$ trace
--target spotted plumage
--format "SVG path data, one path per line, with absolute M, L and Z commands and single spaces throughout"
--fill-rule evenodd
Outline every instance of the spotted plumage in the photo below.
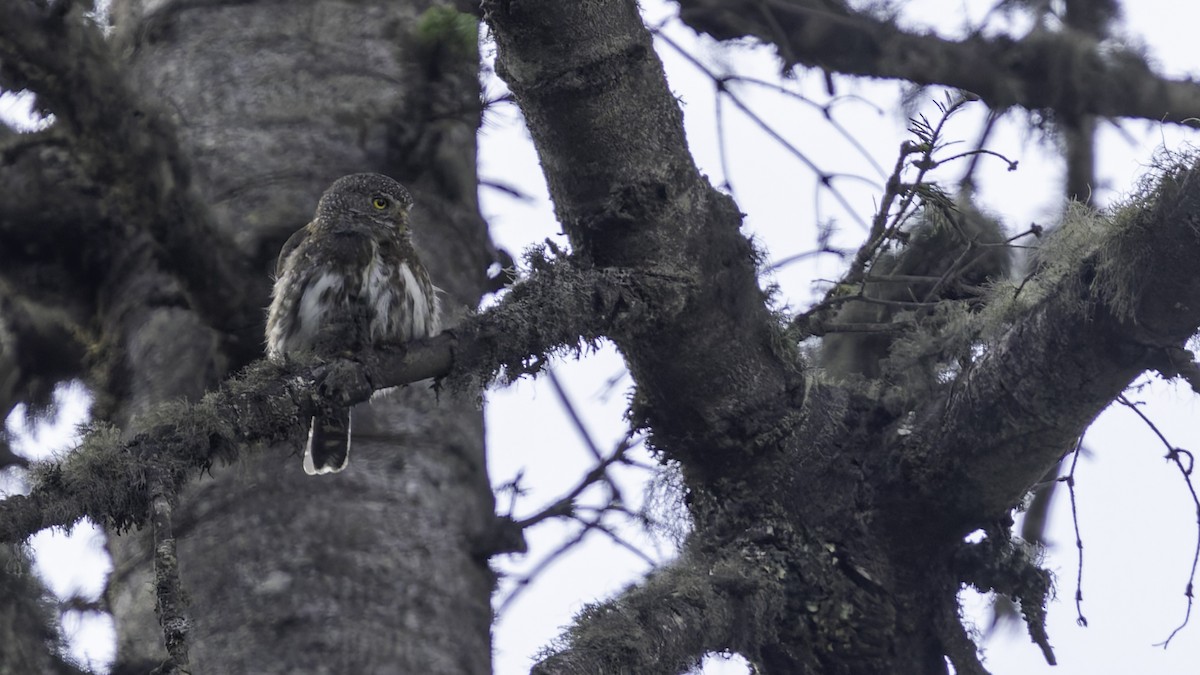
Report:
M 322 195 L 313 220 L 290 237 L 279 256 L 266 331 L 268 357 L 278 361 L 298 352 L 351 353 L 363 343 L 403 342 L 432 336 L 440 330 L 439 302 L 429 276 L 413 247 L 408 219 L 413 200 L 404 186 L 380 174 L 354 174 L 339 179 Z M 304 469 L 309 475 L 341 471 L 347 464 L 350 445 L 350 412 L 347 408 L 312 418 L 304 458 Z

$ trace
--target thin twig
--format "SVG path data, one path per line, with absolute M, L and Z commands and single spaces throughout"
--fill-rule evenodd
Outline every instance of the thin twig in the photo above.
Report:
M 774 262 L 767 266 L 766 271 L 773 272 L 795 263 L 815 256 L 828 254 L 843 257 L 845 252 L 828 247 L 821 247 L 819 248 L 791 255 Z
M 575 535 L 561 544 L 553 551 L 540 561 L 528 572 L 514 582 L 514 587 L 500 604 L 496 611 L 497 615 L 503 614 L 532 582 L 535 578 L 567 552 L 583 541 L 583 540 L 591 530 L 587 528 L 582 528 Z
M 833 179 L 844 176 L 842 174 L 830 173 L 824 171 L 806 154 L 785 138 L 761 117 L 736 94 L 725 85 L 725 78 L 720 77 L 668 36 L 660 32 L 658 37 L 690 63 L 714 81 L 718 89 L 718 95 L 723 94 L 753 122 L 793 156 L 817 175 L 819 185 L 829 190 L 848 215 L 866 228 L 867 224 L 857 213 L 848 199 L 832 183 Z
M 503 613 L 538 575 L 568 551 L 578 544 L 594 529 L 602 532 L 620 546 L 628 549 L 652 565 L 658 564 L 613 531 L 602 521 L 611 513 L 624 514 L 632 520 L 645 521 L 645 516 L 629 512 L 622 504 L 614 487 L 606 504 L 594 507 L 579 507 L 575 501 L 591 486 L 599 482 L 611 482 L 607 475 L 608 468 L 617 463 L 626 464 L 625 453 L 642 442 L 630 432 L 617 445 L 608 457 L 602 457 L 599 462 L 570 492 L 531 516 L 515 522 L 515 526 L 523 530 L 553 518 L 570 518 L 582 524 L 581 530 L 542 559 L 529 571 L 514 582 L 514 588 L 499 605 L 498 613 Z M 580 510 L 594 514 L 589 518 L 581 517 Z
M 619 535 L 608 526 L 604 524 L 598 518 L 593 521 L 580 521 L 603 533 L 617 545 L 627 550 L 651 567 L 657 566 L 659 562 Z
M 978 149 L 983 149 L 986 145 L 990 136 L 1001 116 L 1002 115 L 994 110 L 989 110 L 985 123 L 982 129 L 978 140 L 974 146 Z M 967 189 L 973 191 L 975 185 L 974 174 L 982 155 L 975 155 L 971 159 L 959 183 Z
M 545 372 L 546 376 L 562 406 L 590 453 L 597 461 L 603 461 L 603 456 L 586 426 L 579 415 L 575 406 L 553 369 L 548 367 Z
M 866 98 L 852 94 L 835 96 L 825 103 L 819 103 L 778 83 L 738 74 L 730 74 L 718 76 L 692 55 L 684 52 L 681 47 L 671 41 L 662 31 L 667 22 L 665 21 L 650 28 L 652 34 L 671 44 L 687 60 L 717 83 L 745 83 L 772 90 L 776 93 L 789 97 L 820 112 L 829 124 L 884 178 L 887 174 L 874 157 L 860 141 L 833 117 L 833 107 L 843 101 L 855 101 L 866 104 L 882 116 L 884 111 Z M 718 90 L 723 88 L 718 84 Z
M 1080 532 L 1075 487 L 1075 472 L 1082 447 L 1082 436 L 1080 436 L 1076 444 L 1070 469 L 1067 476 L 1059 479 L 1067 484 L 1069 493 L 1075 537 L 1075 544 L 1078 556 L 1075 601 L 1077 613 L 1077 624 L 1086 627 L 1088 623 L 1086 618 L 1082 612 L 1082 598 L 1083 543 Z
M 736 196 L 732 183 L 732 172 L 729 161 L 726 140 L 723 99 L 721 95 L 722 89 L 720 85 L 714 82 L 714 110 L 717 133 L 717 140 L 719 160 L 723 176 L 723 181 L 722 185 L 731 195 Z
M 840 123 L 833 116 L 833 106 L 843 100 L 855 100 L 866 103 L 882 115 L 883 110 L 860 96 L 848 95 L 836 96 L 824 104 L 818 103 L 797 92 L 775 83 L 751 77 L 739 75 L 726 75 L 725 79 L 732 82 L 745 83 L 771 89 L 778 93 L 789 97 L 819 110 L 828 123 L 835 128 L 878 173 L 882 177 L 886 178 L 887 172 L 861 142 Z
M 1184 619 L 1163 642 L 1157 644 L 1165 649 L 1176 635 L 1189 623 L 1194 601 L 1194 586 L 1198 565 L 1200 565 L 1200 498 L 1191 479 L 1192 472 L 1194 468 L 1194 457 L 1190 451 L 1173 446 L 1155 424 L 1132 402 L 1122 394 L 1116 400 L 1131 410 L 1146 424 L 1167 448 L 1166 459 L 1174 462 L 1184 479 L 1194 503 L 1197 521 L 1198 533 L 1188 582 L 1185 589 L 1185 596 L 1187 600 L 1187 607 Z
M 624 455 L 634 444 L 631 440 L 631 436 L 627 435 L 607 458 L 601 457 L 597 465 L 591 469 L 575 487 L 565 495 L 533 515 L 518 521 L 517 526 L 523 529 L 527 528 L 554 517 L 567 517 L 573 514 L 576 499 L 591 486 L 599 482 L 612 483 L 607 474 L 608 467 L 624 461 Z M 610 503 L 619 503 L 619 493 L 610 490 Z
M 519 201 L 528 203 L 534 200 L 532 196 L 522 191 L 518 188 L 502 181 L 494 179 L 486 179 L 482 178 L 478 181 L 480 186 L 496 190 Z

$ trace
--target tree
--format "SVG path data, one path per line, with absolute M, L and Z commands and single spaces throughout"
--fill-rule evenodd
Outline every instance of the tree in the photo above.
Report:
M 489 670 L 490 554 L 520 548 L 519 524 L 494 516 L 473 397 L 482 383 L 539 372 L 547 355 L 606 337 L 620 348 L 636 384 L 629 419 L 683 479 L 692 531 L 680 558 L 619 597 L 584 611 L 537 672 L 681 672 L 709 651 L 736 651 L 769 673 L 945 672 L 984 672 L 958 617 L 957 592 L 964 582 L 1016 596 L 1034 639 L 1050 653 L 1041 625 L 1048 579 L 1003 525 L 1030 487 L 1076 446 L 1083 429 L 1141 372 L 1195 373 L 1184 343 L 1196 330 L 1193 159 L 1177 157 L 1129 208 L 1113 215 L 1084 212 L 1064 224 L 1048 263 L 1003 302 L 994 294 L 966 337 L 934 321 L 934 332 L 958 340 L 937 378 L 888 386 L 824 376 L 800 341 L 835 329 L 839 296 L 798 316 L 780 317 L 759 285 L 758 252 L 741 232 L 738 206 L 701 176 L 687 150 L 678 107 L 634 3 L 484 2 L 481 16 L 498 45 L 497 67 L 524 113 L 571 249 L 533 254 L 529 274 L 489 310 L 457 314 L 451 331 L 421 345 L 281 368 L 259 362 L 269 262 L 330 178 L 369 167 L 409 184 L 422 208 L 417 225 L 433 276 L 459 307 L 474 307 L 490 285 L 484 270 L 498 257 L 476 208 L 473 154 L 479 111 L 474 19 L 427 3 L 148 3 L 126 0 L 111 7 L 114 28 L 105 39 L 77 3 L 14 2 L 0 10 L 0 86 L 32 91 L 54 121 L 41 133 L 5 134 L 0 203 L 3 405 L 44 401 L 50 383 L 87 377 L 100 423 L 71 458 L 33 470 L 31 495 L 0 502 L 0 537 L 9 542 L 86 515 L 109 526 L 117 568 L 108 597 L 119 627 L 120 668 L 196 667 L 212 672 L 485 672 Z M 1021 40 L 974 35 L 960 43 L 906 31 L 881 13 L 830 2 L 681 2 L 681 19 L 720 40 L 755 37 L 776 45 L 784 65 L 966 88 L 997 111 L 1016 105 L 1052 116 L 1073 144 L 1089 146 L 1089 118 L 1130 116 L 1180 122 L 1200 112 L 1200 86 L 1156 76 L 1137 54 L 1099 45 L 1112 3 L 1069 3 L 1062 29 L 1036 30 Z M 400 399 L 372 406 L 354 471 L 331 481 L 308 480 L 278 443 L 296 444 L 299 416 L 331 401 L 362 401 L 375 389 L 433 376 L 445 377 L 440 395 L 409 386 Z M 885 211 L 843 285 L 858 285 L 894 229 Z M 932 137 L 909 153 L 917 162 L 934 162 Z M 895 197 L 917 193 L 897 175 Z M 989 532 L 980 543 L 963 543 L 976 528 Z

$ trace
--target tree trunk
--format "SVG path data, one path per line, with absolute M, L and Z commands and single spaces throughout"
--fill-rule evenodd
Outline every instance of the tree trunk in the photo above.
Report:
M 199 672 L 490 673 L 491 574 L 478 542 L 492 521 L 492 499 L 484 469 L 482 417 L 476 405 L 417 384 L 357 411 L 351 467 L 337 476 L 312 478 L 301 472 L 299 420 L 293 442 L 214 470 L 180 494 L 174 516 L 182 578 L 192 620 L 191 661 Z M 423 16 L 424 2 L 166 3 L 117 0 L 113 8 L 116 41 L 135 89 L 174 123 L 194 171 L 195 187 L 214 213 L 223 234 L 254 262 L 245 284 L 258 306 L 265 307 L 274 257 L 285 238 L 310 218 L 319 195 L 335 177 L 373 170 L 394 176 L 414 192 L 416 241 L 453 318 L 475 305 L 482 292 L 489 247 L 475 199 L 474 134 L 479 115 L 474 38 L 466 50 L 444 26 Z M 261 344 L 238 344 L 209 328 L 187 307 L 155 305 L 156 270 L 145 270 L 105 305 L 104 329 L 117 347 L 108 369 L 109 405 L 104 408 L 131 435 L 155 404 L 180 398 L 193 399 L 239 364 L 261 352 Z M 118 664 L 157 664 L 165 655 L 155 617 L 149 532 L 136 532 L 110 538 L 115 569 L 108 593 L 119 632 Z

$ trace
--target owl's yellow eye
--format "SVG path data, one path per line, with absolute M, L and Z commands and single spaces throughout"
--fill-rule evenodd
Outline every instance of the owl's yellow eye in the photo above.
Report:
M 387 208 L 388 202 L 385 198 L 379 197 L 375 197 L 372 201 L 372 205 L 375 209 L 379 210 L 383 210 Z

